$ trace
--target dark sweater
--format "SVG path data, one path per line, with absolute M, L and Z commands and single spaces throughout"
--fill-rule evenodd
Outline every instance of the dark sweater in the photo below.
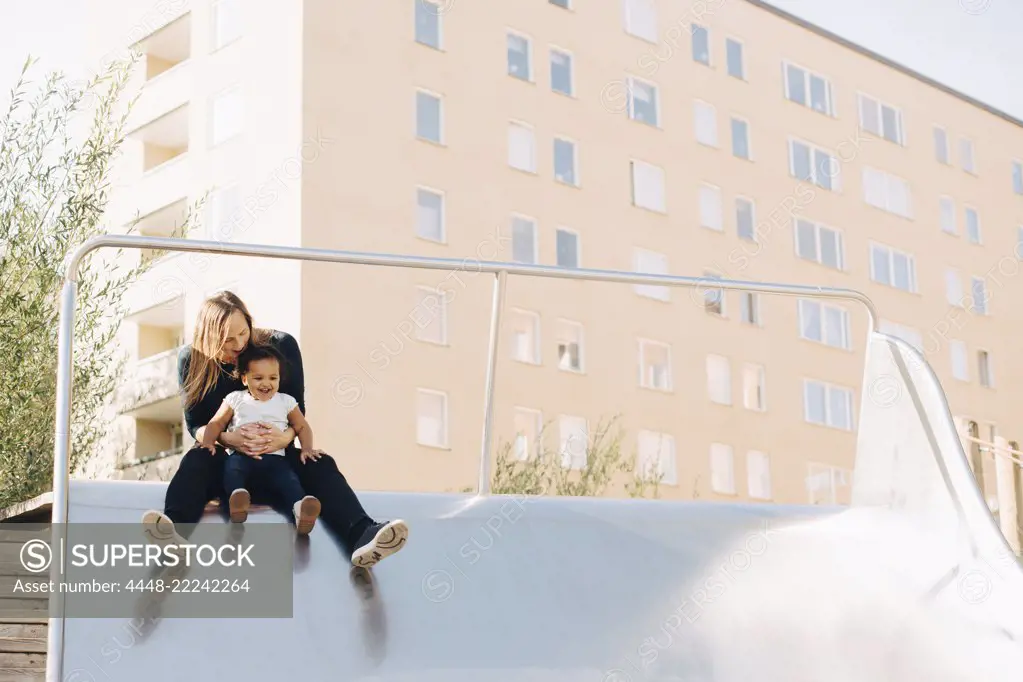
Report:
M 218 411 L 225 397 L 233 391 L 246 390 L 240 379 L 233 378 L 232 374 L 236 367 L 232 364 L 219 363 L 222 370 L 214 388 L 192 407 L 184 409 L 186 428 L 194 439 L 197 429 L 206 426 Z M 305 415 L 304 390 L 304 372 L 301 354 L 296 339 L 286 332 L 273 331 L 269 342 L 285 357 L 286 364 L 281 369 L 281 375 L 279 392 L 292 396 L 298 403 L 299 409 Z M 178 366 L 179 387 L 181 391 L 183 408 L 185 403 L 184 387 L 190 362 L 191 345 L 185 345 L 179 353 Z

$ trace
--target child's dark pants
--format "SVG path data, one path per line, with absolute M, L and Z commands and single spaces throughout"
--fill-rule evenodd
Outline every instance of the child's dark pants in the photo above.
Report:
M 276 494 L 289 513 L 296 503 L 306 495 L 297 475 L 284 456 L 265 454 L 258 460 L 243 454 L 231 454 L 227 459 L 224 470 L 225 493 L 229 496 L 235 489 L 244 488 L 251 491 L 254 485 Z

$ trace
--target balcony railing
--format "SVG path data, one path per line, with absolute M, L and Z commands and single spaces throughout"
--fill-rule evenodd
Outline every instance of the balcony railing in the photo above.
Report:
M 131 369 L 116 398 L 120 413 L 130 413 L 151 404 L 176 397 L 178 392 L 177 369 L 178 349 L 171 349 L 138 361 Z
M 186 152 L 157 166 L 142 174 L 130 184 L 128 192 L 118 201 L 112 201 L 110 209 L 111 222 L 125 226 L 131 224 L 141 216 L 146 216 L 178 202 L 187 201 L 194 182 L 190 172 L 190 155 Z
M 149 265 L 149 269 L 140 276 L 124 294 L 124 300 L 127 306 L 129 322 L 146 322 L 141 316 L 158 316 L 159 320 L 153 319 L 150 323 L 165 326 L 182 323 L 184 313 L 182 298 L 185 292 L 185 283 L 189 278 L 185 269 L 187 256 L 179 253 L 162 254 Z
M 126 129 L 136 130 L 176 110 L 189 102 L 191 97 L 193 76 L 192 72 L 193 60 L 186 60 L 175 65 L 142 84 L 138 99 L 134 105 Z

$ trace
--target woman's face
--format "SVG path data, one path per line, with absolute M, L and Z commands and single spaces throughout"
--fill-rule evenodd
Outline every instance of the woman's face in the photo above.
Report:
M 223 343 L 221 350 L 221 361 L 227 363 L 232 364 L 236 362 L 238 356 L 246 347 L 249 341 L 250 335 L 250 329 L 243 314 L 239 311 L 235 311 L 231 315 L 228 321 L 228 329 L 227 336 Z

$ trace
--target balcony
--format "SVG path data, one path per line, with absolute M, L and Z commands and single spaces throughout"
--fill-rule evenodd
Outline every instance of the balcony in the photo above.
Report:
M 186 154 L 189 146 L 189 106 L 184 104 L 157 118 L 145 123 L 131 130 L 126 137 L 131 140 L 141 144 L 141 170 L 147 174 L 157 170 L 163 165 Z
M 126 372 L 124 384 L 117 390 L 116 399 L 120 414 L 132 416 L 139 420 L 145 420 L 170 424 L 180 422 L 183 414 L 178 394 L 177 365 L 178 349 L 171 349 L 143 359 L 137 362 Z
M 142 236 L 161 237 L 183 236 L 181 229 L 187 217 L 188 211 L 188 203 L 182 199 L 159 209 L 140 218 L 135 224 L 136 231 Z M 140 253 L 140 262 L 151 262 L 169 253 L 165 251 L 151 249 L 142 249 Z
M 143 83 L 138 98 L 131 111 L 125 129 L 134 132 L 181 108 L 190 102 L 192 90 L 192 63 L 187 61 L 175 65 L 166 71 Z
M 136 130 L 188 103 L 192 90 L 191 55 L 191 14 L 187 13 L 164 25 L 133 45 L 132 50 L 142 56 L 142 68 L 132 76 L 141 89 L 126 126 L 128 130 Z
M 189 265 L 185 259 L 191 254 L 178 252 L 159 257 L 125 294 L 124 299 L 128 312 L 124 321 L 136 324 L 163 327 L 175 327 L 184 325 L 184 293 L 190 276 L 186 270 Z
M 162 209 L 178 202 L 187 201 L 194 183 L 188 153 L 182 153 L 144 173 L 137 181 L 132 183 L 124 201 L 117 207 L 116 214 L 111 219 L 122 225 L 126 225 L 140 216 L 147 216 L 158 212 Z

